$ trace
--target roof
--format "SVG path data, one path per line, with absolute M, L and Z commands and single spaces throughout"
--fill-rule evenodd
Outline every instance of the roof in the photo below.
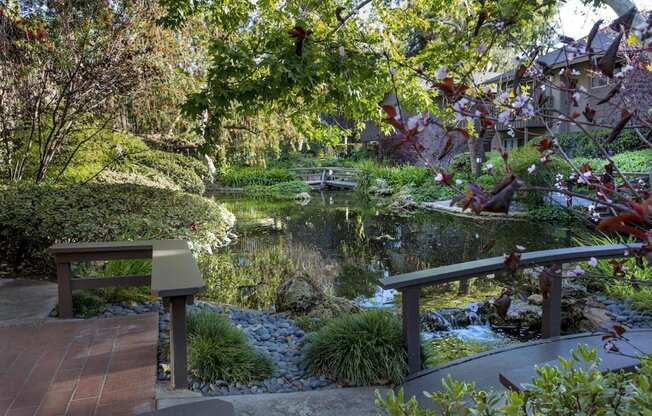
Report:
M 556 68 L 568 65 L 573 65 L 588 60 L 588 54 L 584 54 L 574 57 L 574 59 L 569 61 L 568 58 L 569 53 L 567 44 L 537 59 L 537 61 L 542 62 L 552 68 Z M 591 45 L 593 55 L 599 55 L 605 52 L 616 37 L 614 32 L 604 33 L 606 32 L 598 32 L 595 37 Z M 482 83 L 486 84 L 512 80 L 514 78 L 515 68 L 497 76 L 487 79 Z M 586 45 L 586 37 L 577 42 Z

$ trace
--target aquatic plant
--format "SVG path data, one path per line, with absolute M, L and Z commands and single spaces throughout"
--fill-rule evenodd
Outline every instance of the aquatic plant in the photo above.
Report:
M 425 364 L 426 367 L 435 367 L 457 359 L 472 355 L 489 350 L 490 346 L 476 341 L 464 340 L 453 335 L 440 338 L 435 338 L 424 343 L 424 347 L 427 351 L 428 358 Z

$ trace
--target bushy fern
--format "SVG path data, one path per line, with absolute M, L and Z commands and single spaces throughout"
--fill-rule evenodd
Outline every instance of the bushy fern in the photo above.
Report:
M 388 311 L 373 310 L 351 315 L 342 316 L 334 319 L 318 331 L 309 337 L 306 352 L 306 363 L 310 372 L 335 379 L 350 385 L 363 385 L 397 383 L 402 381 L 407 371 L 406 353 L 404 349 L 400 320 Z

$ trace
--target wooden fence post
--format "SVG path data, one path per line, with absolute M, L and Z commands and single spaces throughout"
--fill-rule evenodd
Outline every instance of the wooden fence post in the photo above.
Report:
M 187 361 L 186 328 L 186 296 L 176 296 L 170 298 L 170 354 L 171 376 L 171 384 L 173 389 L 186 389 L 188 385 L 187 380 Z
M 58 298 L 59 318 L 64 319 L 69 319 L 73 318 L 72 290 L 71 285 L 71 266 L 69 262 L 56 262 L 57 272 Z
M 402 306 L 403 332 L 406 345 L 407 353 L 409 374 L 413 374 L 421 370 L 421 347 L 420 328 L 419 309 L 420 287 L 410 287 L 402 290 Z
M 559 265 L 559 276 L 552 276 L 556 273 L 550 272 L 546 278 L 549 284 L 549 291 L 547 295 L 544 295 L 543 305 L 542 330 L 544 339 L 545 338 L 557 337 L 561 335 L 561 308 L 562 286 L 562 280 L 563 266 Z

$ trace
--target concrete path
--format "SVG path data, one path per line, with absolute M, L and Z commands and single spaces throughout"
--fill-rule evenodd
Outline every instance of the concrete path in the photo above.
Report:
M 155 410 L 155 390 L 158 332 L 158 313 L 97 320 L 54 320 L 32 325 L 13 326 L 0 328 L 0 416 L 32 416 L 95 415 L 131 416 Z
M 45 281 L 14 279 L 0 279 L 0 326 L 16 325 L 36 322 L 47 318 L 58 302 L 57 284 Z
M 305 392 L 264 394 L 255 394 L 235 396 L 221 396 L 219 399 L 232 403 L 237 416 L 342 416 L 346 415 L 357 416 L 373 416 L 382 415 L 381 411 L 377 408 L 374 402 L 374 391 L 379 390 L 384 397 L 387 389 L 383 387 L 366 387 L 364 388 L 347 388 L 320 390 Z
M 157 410 L 170 409 L 174 407 L 180 408 L 201 402 L 205 402 L 206 407 L 215 411 L 209 413 L 215 416 L 221 416 L 220 410 L 224 407 L 224 402 L 229 403 L 234 406 L 236 416 L 371 416 L 376 416 L 382 414 L 375 405 L 375 391 L 379 390 L 384 397 L 389 389 L 382 387 L 342 388 L 289 393 L 255 394 L 209 397 L 203 396 L 199 393 L 186 390 L 180 391 L 171 391 L 165 383 L 159 383 L 156 390 L 157 404 Z

